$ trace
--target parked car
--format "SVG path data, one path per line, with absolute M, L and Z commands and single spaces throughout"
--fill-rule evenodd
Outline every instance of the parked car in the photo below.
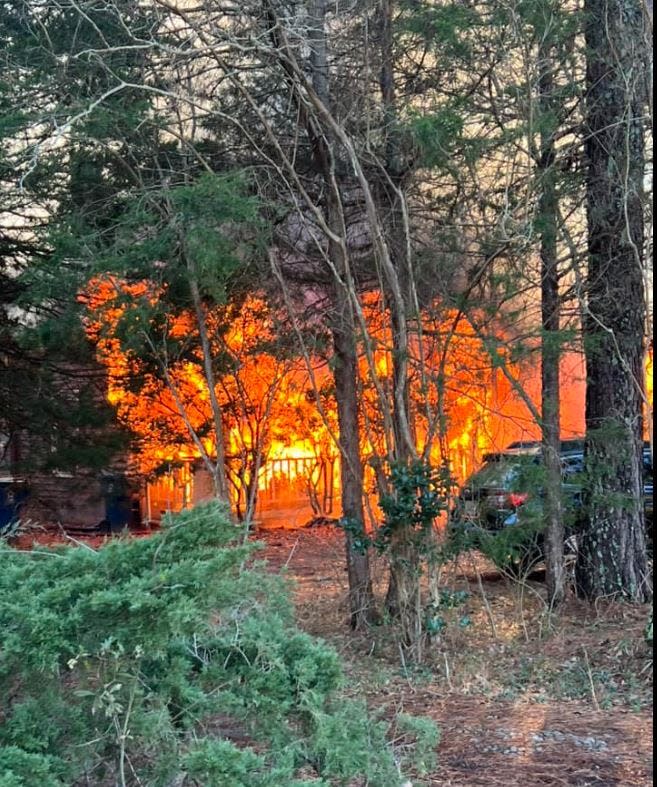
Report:
M 652 545 L 653 513 L 653 459 L 651 450 L 649 444 L 644 444 L 643 457 L 643 473 L 644 511 L 650 539 Z
M 450 514 L 450 530 L 452 539 L 476 547 L 485 547 L 485 551 L 496 553 L 496 545 L 490 537 L 500 533 L 500 548 L 496 555 L 496 561 L 510 568 L 524 568 L 541 558 L 542 552 L 543 485 L 542 447 L 539 441 L 513 443 L 502 451 L 485 455 L 483 465 L 465 483 Z M 582 504 L 582 476 L 584 469 L 584 439 L 572 439 L 561 441 L 562 495 L 566 535 L 566 552 L 574 552 L 576 548 L 577 521 Z M 653 489 L 651 450 L 646 443 L 643 454 L 644 476 L 644 508 L 650 543 L 652 539 Z M 507 545 L 509 554 L 504 553 Z

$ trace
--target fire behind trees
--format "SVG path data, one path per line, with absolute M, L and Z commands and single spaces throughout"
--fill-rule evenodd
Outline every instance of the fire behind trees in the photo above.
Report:
M 52 279 L 77 267 L 88 278 L 101 270 L 109 248 L 124 244 L 112 262 L 130 268 L 131 280 L 157 279 L 157 265 L 178 267 L 166 298 L 185 292 L 202 355 L 185 358 L 184 328 L 169 325 L 161 309 L 154 323 L 143 321 L 149 309 L 127 312 L 133 339 L 149 341 L 153 324 L 160 330 L 150 360 L 168 385 L 168 408 L 184 421 L 187 410 L 170 370 L 185 359 L 205 381 L 204 413 L 187 417 L 185 428 L 221 496 L 228 494 L 220 381 L 231 366 L 230 352 L 213 357 L 231 321 L 214 322 L 214 304 L 244 303 L 244 294 L 226 293 L 226 275 L 240 271 L 246 241 L 232 231 L 253 221 L 238 189 L 230 196 L 216 186 L 226 173 L 245 169 L 271 236 L 250 291 L 259 293 L 273 276 L 288 312 L 286 335 L 301 340 L 309 327 L 298 320 L 299 282 L 281 262 L 281 228 L 292 215 L 306 242 L 295 246 L 297 270 L 317 297 L 334 349 L 331 357 L 326 334 L 297 345 L 310 379 L 314 357 L 332 358 L 331 380 L 311 387 L 315 405 L 335 393 L 339 446 L 353 499 L 362 500 L 361 451 L 377 448 L 391 464 L 431 458 L 431 446 L 422 458 L 422 435 L 435 437 L 447 457 L 449 439 L 447 355 L 427 364 L 425 317 L 438 307 L 440 325 L 454 312 L 466 315 L 496 370 L 496 384 L 509 385 L 539 423 L 544 415 L 513 373 L 529 348 L 555 340 L 557 352 L 545 353 L 554 383 L 559 354 L 578 334 L 584 314 L 589 364 L 601 361 L 589 375 L 589 454 L 597 451 L 594 431 L 610 402 L 594 403 L 610 387 L 601 364 L 627 365 L 640 389 L 642 257 L 641 192 L 644 63 L 626 42 L 642 40 L 648 29 L 637 2 L 588 4 L 583 17 L 574 5 L 550 2 L 411 5 L 391 2 L 330 7 L 323 0 L 293 6 L 272 0 L 227 8 L 222 4 L 131 3 L 119 0 L 81 10 L 76 3 L 43 5 L 29 0 L 4 8 L 2 19 L 9 77 L 2 84 L 3 106 L 17 107 L 1 131 L 11 142 L 4 156 L 18 174 L 18 193 L 28 190 L 52 218 L 45 234 Z M 635 449 L 627 443 L 625 477 L 620 463 L 602 485 L 625 500 L 636 497 Z M 632 415 L 622 412 L 620 429 L 640 431 L 641 402 L 626 378 L 613 382 Z M 544 301 L 542 332 L 536 328 L 539 284 L 555 284 L 560 316 Z M 367 293 L 381 292 L 387 324 L 384 340 L 367 311 Z M 614 174 L 623 199 L 610 199 L 594 167 Z M 622 261 L 621 289 L 610 299 L 607 287 L 616 257 Z M 605 331 L 628 342 L 627 354 L 604 346 Z M 601 260 L 598 250 L 612 227 L 611 259 Z M 633 319 L 615 324 L 621 306 L 633 305 Z M 390 356 L 379 370 L 376 353 L 382 340 Z M 640 250 L 633 268 L 624 238 Z M 596 211 L 620 206 L 624 212 L 601 217 Z M 591 23 L 609 11 L 613 26 Z M 539 239 L 547 269 L 537 266 Z M 619 47 L 595 33 L 607 29 Z M 627 547 L 640 553 L 643 545 L 630 538 Z M 257 449 L 257 436 L 243 450 Z M 52 303 L 44 286 L 42 303 Z M 590 488 L 593 507 L 599 490 Z
M 259 477 L 255 490 L 268 488 L 268 464 L 273 460 L 308 458 L 332 466 L 332 485 L 340 486 L 335 464 L 338 455 L 336 445 L 337 415 L 329 368 L 332 360 L 328 341 L 312 360 L 313 381 L 304 362 L 275 335 L 276 320 L 264 300 L 252 296 L 239 305 L 216 310 L 208 319 L 224 328 L 213 332 L 215 363 L 223 365 L 217 389 L 222 409 L 234 505 L 245 515 L 254 475 Z M 88 330 L 97 343 L 98 356 L 108 371 L 108 398 L 118 409 L 119 418 L 135 436 L 134 461 L 141 472 L 149 475 L 170 463 L 191 462 L 202 459 L 189 432 L 190 427 L 206 441 L 207 449 L 212 454 L 214 439 L 207 384 L 202 372 L 197 333 L 191 313 L 169 314 L 168 340 L 182 342 L 178 356 L 170 348 L 168 375 L 162 375 L 161 364 L 165 361 L 151 353 L 141 356 L 121 343 L 117 326 L 127 310 L 141 310 L 140 299 L 152 303 L 156 297 L 146 283 L 129 285 L 112 280 L 98 281 L 90 287 Z M 454 325 L 455 312 L 442 321 L 428 314 L 424 322 L 424 368 L 420 370 L 417 352 L 410 361 L 413 369 L 410 391 L 419 452 L 428 454 L 437 467 L 447 458 L 455 482 L 462 482 L 479 464 L 483 454 L 518 439 L 536 439 L 540 429 L 504 374 L 493 366 L 480 338 L 464 316 Z M 368 437 L 361 446 L 371 490 L 376 483 L 375 469 L 384 457 L 383 427 L 365 357 L 361 357 L 359 365 L 362 411 L 362 433 Z M 581 434 L 584 387 L 581 356 L 571 353 L 563 362 L 564 422 L 570 435 Z M 391 341 L 379 295 L 372 293 L 368 300 L 368 324 L 377 344 L 373 357 L 381 379 L 389 382 L 391 366 Z M 531 400 L 540 396 L 537 356 L 509 365 Z M 447 426 L 438 427 L 425 419 L 425 395 L 434 413 L 441 399 Z M 313 476 L 313 466 L 306 463 L 301 471 Z M 340 513 L 337 508 L 317 513 Z M 186 418 L 177 409 L 182 405 Z M 156 349 L 155 339 L 148 346 Z

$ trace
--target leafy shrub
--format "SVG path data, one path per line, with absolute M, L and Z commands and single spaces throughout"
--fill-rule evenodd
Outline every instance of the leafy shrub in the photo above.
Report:
M 542 536 L 543 524 L 539 517 L 528 516 L 522 522 L 496 530 L 491 530 L 478 526 L 462 527 L 458 526 L 453 529 L 444 550 L 445 557 L 450 558 L 473 549 L 479 550 L 501 570 L 510 575 L 524 575 L 531 570 L 542 557 Z
M 370 720 L 362 707 L 340 704 L 341 667 L 335 651 L 295 628 L 283 579 L 266 573 L 253 561 L 254 545 L 239 544 L 239 533 L 219 506 L 211 504 L 175 516 L 152 538 L 119 540 L 96 551 L 84 547 L 18 552 L 0 545 L 0 780 L 0 787 L 45 787 L 83 784 L 202 785 L 208 787 L 262 787 L 341 784 L 365 776 L 368 784 L 389 787 L 401 781 L 393 753 L 385 738 L 387 726 Z M 299 777 L 302 767 L 312 767 L 320 780 Z
M 530 520 L 521 524 L 507 527 L 495 533 L 483 531 L 479 539 L 479 548 L 484 555 L 503 571 L 513 575 L 525 576 L 541 559 L 543 554 L 542 543 L 542 523 Z

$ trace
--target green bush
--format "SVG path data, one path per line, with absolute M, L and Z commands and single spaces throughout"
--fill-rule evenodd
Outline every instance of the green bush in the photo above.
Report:
M 389 787 L 401 782 L 396 755 L 386 742 L 387 725 L 370 720 L 363 707 L 340 703 L 342 675 L 338 657 L 332 649 L 295 628 L 287 592 L 282 578 L 264 572 L 253 560 L 254 545 L 241 545 L 238 532 L 219 505 L 210 504 L 176 516 L 151 538 L 118 540 L 96 551 L 83 547 L 19 552 L 0 546 L 0 787 L 44 787 L 79 784 L 168 786 L 178 784 L 226 787 L 276 787 L 341 784 L 363 776 L 371 786 Z M 309 768 L 314 776 L 308 781 L 298 774 Z
M 473 549 L 478 550 L 506 574 L 524 576 L 543 558 L 542 539 L 543 524 L 540 518 L 531 512 L 523 520 L 517 524 L 496 530 L 489 530 L 481 526 L 464 527 L 459 525 L 453 528 L 444 550 L 444 557 L 448 559 Z

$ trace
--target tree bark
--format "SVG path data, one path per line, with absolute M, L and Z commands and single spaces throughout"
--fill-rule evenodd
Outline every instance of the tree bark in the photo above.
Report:
M 341 455 L 341 489 L 342 517 L 346 524 L 345 528 L 347 567 L 349 586 L 350 621 L 353 628 L 357 629 L 368 625 L 373 621 L 375 610 L 371 580 L 368 553 L 356 549 L 355 540 L 358 532 L 364 532 L 363 487 L 363 469 L 360 454 L 357 377 L 357 359 L 352 307 L 347 299 L 336 292 L 332 330 L 334 353 L 334 375 Z
M 385 134 L 383 171 L 378 193 L 380 214 L 385 217 L 383 224 L 399 297 L 389 287 L 385 288 L 392 332 L 392 400 L 394 461 L 407 466 L 417 458 L 416 436 L 413 431 L 409 378 L 409 315 L 411 311 L 412 270 L 404 210 L 404 170 L 402 166 L 395 76 L 393 14 L 395 0 L 380 0 L 379 25 L 381 66 L 379 79 Z M 422 539 L 415 533 L 411 522 L 399 522 L 393 531 L 389 546 L 390 574 L 386 597 L 386 610 L 396 618 L 404 657 L 417 664 L 423 661 L 427 635 L 424 624 L 421 579 L 433 533 L 425 532 Z M 414 314 L 419 323 L 421 314 Z M 433 567 L 428 566 L 430 575 Z
M 558 199 L 555 168 L 554 119 L 555 108 L 551 34 L 547 29 L 542 35 L 538 56 L 539 78 L 539 104 L 542 128 L 539 173 L 541 188 L 539 211 L 540 230 L 542 339 L 541 350 L 541 380 L 542 442 L 545 472 L 544 523 L 547 598 L 551 608 L 555 608 L 563 601 L 565 591 L 564 554 L 564 530 L 562 504 L 560 447 L 560 400 L 559 367 L 561 353 L 560 340 L 560 309 L 557 238 L 558 218 Z
M 358 531 L 364 533 L 364 512 L 363 508 L 364 478 L 361 456 L 358 392 L 358 364 L 353 306 L 340 281 L 333 281 L 333 313 L 331 323 L 334 353 L 334 375 L 341 461 L 341 489 L 342 517 L 345 522 L 345 542 L 349 592 L 350 621 L 352 628 L 357 629 L 370 625 L 375 617 L 375 606 L 371 580 L 368 552 L 355 549 L 355 542 Z M 325 23 L 327 0 L 314 0 L 310 7 L 310 30 L 309 37 L 313 87 L 324 104 L 329 107 L 328 56 Z M 325 207 L 328 227 L 339 237 L 345 238 L 339 194 L 336 190 L 340 181 L 335 172 L 334 153 L 326 140 L 309 127 L 309 136 L 313 145 L 315 165 L 325 181 L 326 191 Z M 346 240 L 342 246 L 329 238 L 328 255 L 335 269 L 346 283 L 347 277 Z
M 645 304 L 642 285 L 644 232 L 643 209 L 644 150 L 643 109 L 645 78 L 643 63 L 644 20 L 640 0 L 589 0 L 585 3 L 587 56 L 587 196 L 588 248 L 587 307 L 584 324 L 587 376 L 586 409 L 586 481 L 585 500 L 587 517 L 579 551 L 577 574 L 579 593 L 591 599 L 620 596 L 636 601 L 646 601 L 652 592 L 646 557 L 646 538 L 642 504 L 642 401 Z
M 216 393 L 214 372 L 212 366 L 212 354 L 203 304 L 196 277 L 196 272 L 188 261 L 188 268 L 190 276 L 190 289 L 197 320 L 203 360 L 203 365 L 213 417 L 215 441 L 215 458 L 212 468 L 212 478 L 215 495 L 218 500 L 228 503 L 230 499 L 228 481 L 226 470 L 222 412 Z
M 412 434 L 408 372 L 409 354 L 408 322 L 410 277 L 410 262 L 407 258 L 406 229 L 404 223 L 402 200 L 403 174 L 400 160 L 398 119 L 397 115 L 393 41 L 393 10 L 394 0 L 381 0 L 379 12 L 379 23 L 381 64 L 379 81 L 383 113 L 385 142 L 382 181 L 378 189 L 379 209 L 382 216 L 387 216 L 383 224 L 400 298 L 396 298 L 390 287 L 384 287 L 387 303 L 391 317 L 392 339 L 392 376 L 394 448 L 394 458 L 398 461 L 410 461 L 417 454 Z

